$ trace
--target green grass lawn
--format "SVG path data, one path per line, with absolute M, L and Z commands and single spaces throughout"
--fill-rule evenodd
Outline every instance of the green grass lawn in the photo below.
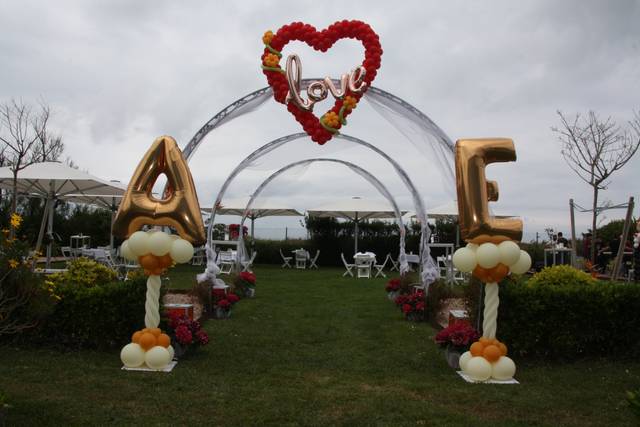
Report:
M 342 270 L 323 268 L 317 271 L 282 270 L 277 267 L 257 266 L 257 297 L 239 302 L 229 320 L 205 322 L 212 343 L 180 362 L 170 374 L 120 371 L 119 351 L 109 353 L 86 351 L 63 353 L 50 350 L 0 349 L 0 389 L 7 393 L 11 406 L 7 425 L 283 425 L 526 426 L 616 426 L 637 425 L 624 401 L 625 390 L 640 386 L 640 362 L 584 361 L 570 364 L 518 363 L 517 386 L 466 384 L 446 364 L 441 351 L 432 343 L 433 329 L 425 324 L 407 323 L 385 295 L 382 280 L 341 278 Z M 183 268 L 173 273 L 172 286 L 190 283 L 189 275 L 202 270 Z

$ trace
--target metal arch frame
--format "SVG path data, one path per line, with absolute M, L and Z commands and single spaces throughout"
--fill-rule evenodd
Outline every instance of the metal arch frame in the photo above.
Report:
M 216 114 L 200 128 L 183 149 L 183 154 L 187 160 L 193 155 L 206 135 L 219 126 L 233 113 L 241 109 L 248 104 L 257 99 L 264 98 L 260 103 L 266 102 L 272 94 L 271 86 L 267 86 L 253 92 L 235 101 L 227 106 Z M 371 85 L 368 90 L 397 104 L 410 111 L 417 116 L 423 121 L 427 123 L 428 127 L 434 131 L 438 138 L 439 143 L 453 153 L 454 149 L 454 144 L 441 128 L 425 114 L 415 107 L 402 99 L 388 92 Z M 307 88 L 309 84 L 320 79 L 303 79 L 300 86 L 303 90 Z M 334 84 L 340 84 L 335 79 Z M 365 100 L 367 95 L 365 92 Z
M 248 202 L 241 220 L 240 225 L 242 226 L 247 217 L 247 213 L 251 208 L 254 201 L 267 186 L 276 178 L 285 172 L 295 167 L 320 162 L 329 162 L 343 165 L 364 178 L 375 183 L 376 188 L 387 200 L 392 205 L 400 231 L 400 238 L 401 242 L 399 255 L 400 269 L 401 274 L 405 273 L 409 270 L 405 250 L 405 230 L 401 212 L 393 196 L 380 180 L 363 168 L 353 163 L 339 159 L 327 158 L 313 158 L 296 161 L 288 164 L 274 172 L 261 183 L 251 196 Z M 238 237 L 238 241 L 242 240 L 241 232 Z M 238 244 L 238 248 L 242 247 Z
M 335 137 L 340 139 L 344 139 L 367 148 L 376 153 L 390 163 L 411 194 L 416 212 L 421 224 L 421 233 L 420 248 L 421 266 L 428 266 L 429 268 L 422 268 L 422 273 L 426 274 L 422 281 L 429 283 L 435 279 L 433 271 L 438 270 L 433 266 L 428 245 L 430 230 L 427 224 L 427 216 L 423 201 L 411 179 L 400 164 L 379 148 L 361 139 L 344 134 L 340 134 Z M 291 141 L 309 136 L 306 133 L 302 132 L 284 136 L 271 141 L 255 150 L 241 161 L 228 176 L 222 185 L 213 204 L 209 219 L 208 234 L 208 241 L 212 241 L 213 226 L 217 209 L 221 202 L 231 182 L 251 163 L 257 159 L 281 147 Z M 244 216 L 246 216 L 249 209 L 249 205 L 246 206 Z

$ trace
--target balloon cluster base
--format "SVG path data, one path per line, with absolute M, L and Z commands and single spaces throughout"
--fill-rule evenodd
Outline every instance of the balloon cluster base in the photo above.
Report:
M 160 369 L 154 369 L 150 368 L 145 365 L 144 365 L 137 367 L 130 367 L 122 366 L 121 370 L 133 371 L 156 372 L 171 372 L 178 362 L 176 361 L 172 361 L 164 367 Z
M 505 380 L 498 380 L 493 378 L 489 378 L 488 380 L 481 381 L 472 379 L 471 377 L 462 371 L 457 371 L 457 374 L 467 382 L 470 383 L 474 383 L 497 384 L 520 384 L 516 379 L 512 378 Z

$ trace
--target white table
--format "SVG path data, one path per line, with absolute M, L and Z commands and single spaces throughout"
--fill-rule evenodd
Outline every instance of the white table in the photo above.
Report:
M 305 269 L 307 260 L 309 260 L 310 256 L 309 252 L 306 250 L 302 248 L 291 251 L 293 252 L 296 264 L 296 268 L 299 269 Z
M 544 250 L 544 264 L 545 268 L 548 264 L 547 259 L 547 254 L 550 253 L 552 254 L 552 261 L 551 265 L 557 265 L 557 255 L 560 254 L 560 264 L 565 264 L 565 254 L 569 254 L 569 265 L 571 260 L 571 248 L 548 248 Z

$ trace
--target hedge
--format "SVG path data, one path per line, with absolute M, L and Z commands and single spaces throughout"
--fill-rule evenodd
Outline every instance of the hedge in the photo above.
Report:
M 557 281 L 557 276 L 566 274 L 567 266 L 546 269 L 528 281 L 505 280 L 500 285 L 500 300 L 498 322 L 498 335 L 509 347 L 511 353 L 518 357 L 529 356 L 563 359 L 574 359 L 587 356 L 631 357 L 640 355 L 640 284 L 585 280 L 581 273 L 563 282 Z

